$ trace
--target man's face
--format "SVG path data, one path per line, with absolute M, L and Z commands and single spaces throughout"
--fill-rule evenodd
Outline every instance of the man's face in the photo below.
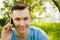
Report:
M 26 33 L 28 31 L 30 23 L 30 14 L 28 8 L 23 9 L 25 10 L 13 10 L 13 21 L 17 32 L 18 31 L 20 33 Z

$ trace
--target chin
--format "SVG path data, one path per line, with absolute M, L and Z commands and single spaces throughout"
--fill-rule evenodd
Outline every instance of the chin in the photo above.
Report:
M 22 31 L 19 31 L 19 33 L 24 34 L 26 32 Z

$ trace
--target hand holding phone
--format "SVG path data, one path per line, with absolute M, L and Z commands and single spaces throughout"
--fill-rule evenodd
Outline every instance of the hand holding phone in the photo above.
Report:
M 10 40 L 12 36 L 12 30 L 10 28 L 11 26 L 11 22 L 9 22 L 3 27 L 1 37 L 2 40 Z

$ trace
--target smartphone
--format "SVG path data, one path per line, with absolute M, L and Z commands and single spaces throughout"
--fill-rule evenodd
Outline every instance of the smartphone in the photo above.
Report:
M 13 27 L 13 19 L 11 18 L 10 17 L 11 27 L 10 29 L 14 28 Z
M 11 17 L 10 21 L 12 25 L 13 23 L 13 19 Z

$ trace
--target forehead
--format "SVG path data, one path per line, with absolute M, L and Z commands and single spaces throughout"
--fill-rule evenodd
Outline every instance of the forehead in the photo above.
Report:
M 27 8 L 23 10 L 13 10 L 13 17 L 21 17 L 19 18 L 29 17 L 30 15 L 29 10 Z

